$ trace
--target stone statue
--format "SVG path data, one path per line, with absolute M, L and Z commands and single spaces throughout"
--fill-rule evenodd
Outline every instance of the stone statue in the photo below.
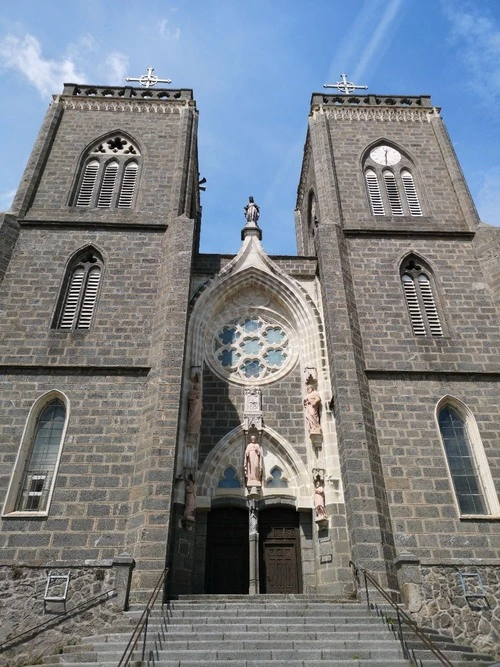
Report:
M 322 432 L 320 422 L 321 398 L 319 394 L 312 384 L 306 384 L 307 392 L 303 402 L 306 412 L 306 419 L 309 432 L 312 435 L 320 435 Z
M 252 435 L 245 451 L 244 460 L 244 470 L 247 486 L 251 487 L 254 486 L 261 486 L 262 470 L 262 465 L 261 461 L 262 457 L 262 449 L 257 441 L 256 436 Z
M 198 434 L 200 429 L 201 424 L 202 410 L 201 389 L 198 374 L 192 378 L 192 386 L 191 390 L 188 394 L 188 410 L 187 433 L 190 434 Z
M 184 510 L 183 519 L 191 522 L 195 521 L 196 500 L 194 480 L 190 476 L 185 485 L 185 505 Z
M 253 197 L 249 197 L 249 203 L 245 206 L 244 210 L 246 219 L 248 223 L 252 223 L 257 224 L 260 214 L 260 210 L 258 205 L 254 201 Z
M 317 478 L 315 482 L 314 499 L 314 505 L 315 509 L 316 519 L 326 519 L 327 517 L 325 506 L 325 497 L 324 488 L 321 479 Z

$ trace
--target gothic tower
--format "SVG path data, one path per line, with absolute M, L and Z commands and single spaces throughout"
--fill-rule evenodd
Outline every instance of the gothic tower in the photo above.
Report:
M 1 221 L 2 247 L 9 261 L 0 290 L 1 316 L 2 444 L 2 479 L 7 489 L 0 528 L 4 560 L 21 563 L 62 561 L 70 566 L 83 559 L 106 560 L 125 554 L 136 560 L 136 589 L 150 589 L 165 563 L 190 278 L 193 253 L 197 250 L 199 207 L 197 151 L 197 112 L 191 90 L 116 88 L 67 84 L 50 106 L 10 213 Z
M 485 245 L 490 243 L 489 267 L 498 245 L 498 231 L 480 224 L 442 119 L 429 97 L 343 96 L 314 94 L 312 100 L 296 216 L 299 252 L 317 255 L 333 396 L 334 411 L 352 559 L 385 577 L 390 587 L 397 585 L 392 576 L 397 573 L 401 590 L 409 585 L 411 567 L 419 563 L 431 581 L 439 567 L 442 584 L 453 588 L 457 566 L 468 569 L 475 559 L 498 557 L 500 508 L 496 488 L 500 463 L 497 444 L 498 414 L 498 311 L 495 305 L 494 284 L 497 271 L 484 270 Z M 484 580 L 497 576 L 486 569 L 481 575 Z

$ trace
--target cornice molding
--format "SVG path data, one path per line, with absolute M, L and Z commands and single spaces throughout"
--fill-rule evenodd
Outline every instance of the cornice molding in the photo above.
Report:
M 195 108 L 194 102 L 188 100 L 184 101 L 169 100 L 155 103 L 156 102 L 133 100 L 101 99 L 88 98 L 84 99 L 64 98 L 59 100 L 64 109 L 75 110 L 83 110 L 120 112 L 174 114 L 179 114 L 182 110 L 190 107 Z
M 405 122 L 420 122 L 418 123 L 430 122 L 435 117 L 439 117 L 439 110 L 436 108 L 382 108 L 330 107 L 320 105 L 313 108 L 311 112 L 313 117 L 319 114 L 324 114 L 327 118 L 336 120 L 359 121 Z

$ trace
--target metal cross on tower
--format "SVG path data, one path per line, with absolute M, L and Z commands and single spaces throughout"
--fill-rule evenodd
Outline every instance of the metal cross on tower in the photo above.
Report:
M 362 86 L 356 85 L 348 81 L 346 74 L 341 74 L 342 80 L 334 84 L 324 84 L 323 88 L 337 88 L 341 92 L 347 95 L 351 93 L 357 89 L 366 89 L 369 87 L 366 85 Z
M 147 67 L 147 74 L 142 76 L 138 78 L 132 78 L 128 77 L 125 79 L 127 82 L 132 81 L 136 81 L 140 83 L 144 87 L 148 88 L 157 84 L 158 82 L 171 84 L 171 79 L 159 79 L 157 76 L 153 75 L 154 67 Z

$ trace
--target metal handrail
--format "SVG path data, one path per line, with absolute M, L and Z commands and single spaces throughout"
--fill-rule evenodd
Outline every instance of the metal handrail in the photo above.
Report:
M 144 661 L 146 650 L 147 634 L 148 630 L 149 618 L 159 593 L 163 585 L 169 568 L 165 568 L 162 572 L 160 577 L 152 592 L 147 604 L 134 629 L 127 645 L 118 664 L 118 667 L 124 667 L 129 664 L 133 653 L 138 643 L 142 633 L 144 630 L 144 635 L 142 649 L 142 661 Z
M 89 599 L 84 601 L 73 607 L 28 629 L 11 638 L 9 638 L 0 643 L 0 652 L 3 652 L 10 645 L 19 643 L 23 637 L 27 637 L 32 635 L 37 631 L 41 631 L 46 626 L 50 624 L 56 625 L 60 622 L 63 622 L 67 617 L 72 616 L 79 612 L 81 608 L 89 605 L 105 595 L 108 600 L 116 590 L 114 588 L 101 593 Z
M 409 650 L 403 637 L 402 624 L 410 628 L 413 632 L 442 664 L 448 667 L 454 667 L 454 665 L 446 656 L 422 630 L 418 626 L 414 620 L 392 600 L 388 593 L 383 589 L 369 572 L 363 568 L 358 567 L 353 561 L 349 561 L 349 565 L 353 567 L 356 578 L 359 572 L 363 572 L 367 606 L 369 609 L 373 608 L 370 602 L 369 596 L 368 581 L 371 583 L 384 599 L 396 612 L 398 624 L 398 635 L 405 658 L 411 659 L 409 654 L 414 652 Z M 413 661 L 416 665 L 416 660 L 413 655 Z

